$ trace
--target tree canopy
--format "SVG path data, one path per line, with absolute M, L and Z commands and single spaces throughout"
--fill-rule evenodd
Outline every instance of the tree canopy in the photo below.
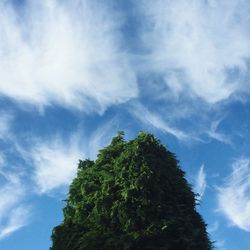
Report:
M 154 250 L 208 250 L 213 248 L 207 233 L 205 224 L 199 213 L 195 210 L 196 204 L 195 195 L 185 178 L 185 174 L 181 169 L 173 153 L 168 150 L 151 134 L 141 132 L 135 140 L 125 141 L 123 132 L 119 132 L 117 136 L 113 138 L 111 144 L 99 151 L 98 158 L 94 161 L 89 160 L 79 161 L 77 177 L 72 182 L 64 211 L 64 221 L 53 230 L 51 250 L 121 250 L 139 250 L 143 249 Z

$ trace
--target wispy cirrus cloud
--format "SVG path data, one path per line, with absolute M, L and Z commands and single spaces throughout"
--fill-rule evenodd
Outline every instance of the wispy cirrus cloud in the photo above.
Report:
M 104 123 L 92 132 L 86 140 L 88 143 L 85 144 L 86 155 L 91 159 L 96 159 L 98 153 L 100 149 L 101 149 L 110 143 L 112 138 L 115 136 L 117 132 L 120 128 L 119 123 L 119 121 L 116 117 Z
M 242 82 L 249 72 L 247 61 L 250 57 L 249 10 L 250 5 L 248 1 L 240 1 L 236 0 L 230 1 L 197 1 L 193 0 L 189 1 L 183 0 L 176 1 L 164 0 L 148 1 L 142 0 L 139 7 L 146 17 L 147 22 L 143 27 L 143 33 L 142 35 L 145 46 L 149 49 L 147 70 L 151 70 L 162 74 L 165 78 L 165 82 L 170 88 L 174 95 L 179 95 L 183 94 L 192 98 L 197 97 L 206 102 L 212 104 L 226 99 L 238 91 L 247 90 Z
M 196 177 L 196 180 L 194 188 L 195 193 L 198 193 L 199 195 L 200 200 L 203 196 L 205 192 L 207 185 L 206 178 L 206 174 L 204 169 L 204 165 L 203 164 L 200 168 Z
M 232 142 L 230 138 L 230 136 L 218 131 L 218 128 L 223 119 L 218 119 L 213 121 L 212 121 L 211 125 L 208 131 L 207 132 L 208 136 L 213 139 L 226 144 L 232 144 Z
M 26 191 L 24 186 L 21 182 L 20 178 L 16 175 L 7 173 L 1 169 L 1 173 L 0 174 L 4 181 L 0 186 L 1 199 L 0 200 L 0 240 L 8 236 L 19 229 L 27 225 L 31 213 L 30 209 L 27 205 L 22 202 L 25 196 Z
M 29 207 L 23 205 L 19 205 L 19 206 L 12 210 L 7 212 L 9 216 L 8 220 L 1 230 L 0 233 L 0 240 L 6 237 L 25 226 L 28 224 L 28 220 L 30 216 L 30 212 Z
M 250 197 L 249 193 L 250 189 L 250 159 L 239 159 L 232 164 L 232 171 L 230 175 L 225 179 L 224 185 L 218 188 L 218 201 L 219 211 L 235 226 L 241 229 L 246 231 L 250 231 Z
M 24 161 L 32 161 L 33 173 L 33 179 L 35 186 L 35 190 L 37 193 L 44 194 L 59 190 L 69 185 L 75 176 L 77 169 L 78 161 L 86 158 L 95 159 L 99 149 L 100 149 L 110 142 L 110 141 L 114 134 L 115 119 L 108 121 L 89 134 L 84 134 L 84 131 L 76 131 L 71 133 L 69 138 L 65 138 L 61 135 L 58 135 L 51 138 L 42 140 L 34 137 L 29 149 L 24 149 L 25 153 L 23 155 Z
M 2 111 L 0 113 L 0 139 L 4 140 L 9 139 L 9 137 L 11 133 L 11 128 L 13 117 L 12 115 L 6 112 Z
M 56 137 L 45 141 L 38 142 L 34 145 L 30 153 L 30 157 L 33 161 L 34 167 L 34 174 L 33 178 L 36 186 L 36 191 L 39 193 L 47 193 L 51 191 L 65 186 L 66 185 L 70 184 L 76 173 L 78 160 L 84 158 L 84 153 L 83 149 L 78 143 L 78 141 L 72 138 L 72 140 L 67 142 L 60 137 Z
M 164 120 L 161 116 L 156 113 L 150 111 L 145 107 L 142 105 L 138 103 L 134 103 L 129 109 L 130 113 L 141 122 L 145 125 L 155 128 L 165 133 L 172 135 L 181 141 L 184 141 L 191 138 L 191 136 L 183 131 L 171 126 L 168 122 Z
M 209 229 L 207 229 L 210 234 L 214 233 L 215 232 L 219 229 L 219 223 L 220 222 L 216 221 L 207 228 Z
M 0 6 L 0 94 L 11 98 L 21 103 L 30 103 L 42 107 L 53 104 L 77 108 L 89 112 L 102 112 L 111 105 L 124 102 L 137 95 L 136 75 L 129 64 L 128 58 L 122 47 L 119 30 L 121 22 L 114 10 L 98 1 L 83 0 L 71 1 L 45 0 L 33 1 L 23 1 L 21 7 L 12 5 L 12 1 L 1 1 Z

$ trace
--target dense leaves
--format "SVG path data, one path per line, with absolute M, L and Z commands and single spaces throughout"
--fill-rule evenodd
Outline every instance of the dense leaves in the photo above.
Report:
M 85 160 L 79 162 L 77 175 L 70 187 L 69 194 L 64 212 L 64 220 L 62 224 L 54 228 L 52 236 L 53 244 L 51 250 L 117 250 L 136 250 L 147 249 L 152 250 L 156 249 L 173 250 L 207 250 L 212 249 L 211 244 L 206 231 L 206 227 L 201 217 L 195 210 L 195 196 L 185 178 L 184 173 L 179 167 L 174 155 L 165 148 L 152 134 L 140 133 L 136 139 L 126 142 L 123 137 L 123 133 L 121 131 L 112 141 L 110 145 L 100 151 L 96 161 Z

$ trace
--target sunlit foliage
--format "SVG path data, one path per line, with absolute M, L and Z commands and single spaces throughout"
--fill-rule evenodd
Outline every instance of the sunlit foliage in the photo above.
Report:
M 201 217 L 195 209 L 195 196 L 185 178 L 184 173 L 180 168 L 174 154 L 167 150 L 153 135 L 141 132 L 136 139 L 126 142 L 123 133 L 119 132 L 113 139 L 110 145 L 100 150 L 96 161 L 85 160 L 79 162 L 77 176 L 71 184 L 66 206 L 64 210 L 64 220 L 61 225 L 54 228 L 52 236 L 52 250 L 119 250 L 139 250 L 143 249 L 154 250 L 158 249 L 171 250 L 208 250 L 213 248 L 206 232 L 206 226 Z

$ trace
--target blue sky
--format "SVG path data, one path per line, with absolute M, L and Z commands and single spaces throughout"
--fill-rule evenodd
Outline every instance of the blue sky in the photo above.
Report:
M 118 130 L 124 130 L 127 139 L 134 138 L 140 130 L 145 130 L 154 133 L 177 157 L 195 191 L 200 194 L 200 204 L 197 208 L 208 225 L 208 231 L 218 250 L 248 250 L 250 243 L 250 92 L 250 29 L 249 0 L 176 0 L 130 0 L 78 0 L 74 1 L 40 0 L 1 0 L 0 5 L 0 220 L 0 250 L 49 250 L 51 229 L 62 221 L 62 210 L 68 187 L 75 175 L 78 160 L 86 158 L 95 159 L 98 150 L 109 143 Z

